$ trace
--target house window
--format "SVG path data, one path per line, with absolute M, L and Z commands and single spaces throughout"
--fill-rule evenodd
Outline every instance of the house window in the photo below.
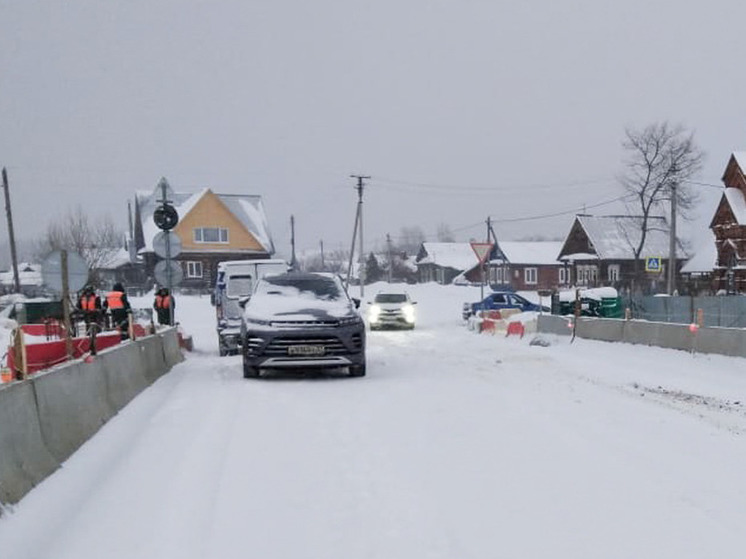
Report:
M 528 285 L 533 285 L 537 284 L 537 268 L 525 268 L 524 273 L 525 283 Z
M 596 281 L 597 277 L 597 265 L 579 265 L 576 267 L 577 273 L 577 283 L 580 285 L 594 285 Z
M 620 264 L 613 264 L 608 266 L 608 270 L 607 273 L 609 282 L 618 282 L 620 274 Z
M 211 228 L 203 227 L 203 228 L 194 228 L 194 243 L 228 243 L 228 229 L 222 228 Z
M 203 278 L 203 269 L 202 262 L 196 261 L 186 261 L 187 274 L 186 274 L 188 278 Z
M 568 278 L 569 274 L 569 270 L 566 268 L 562 267 L 558 269 L 559 275 L 559 284 L 561 285 L 565 285 L 569 282 Z

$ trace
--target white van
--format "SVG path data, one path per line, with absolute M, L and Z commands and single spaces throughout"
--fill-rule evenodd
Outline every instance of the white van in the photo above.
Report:
M 248 297 L 252 292 L 256 280 L 268 275 L 284 273 L 289 270 L 289 266 L 283 259 L 259 259 L 255 260 L 239 260 L 222 262 L 218 264 L 217 278 L 212 297 L 216 309 L 217 329 L 220 356 L 236 354 L 240 351 L 240 330 L 242 310 L 238 303 L 240 299 Z

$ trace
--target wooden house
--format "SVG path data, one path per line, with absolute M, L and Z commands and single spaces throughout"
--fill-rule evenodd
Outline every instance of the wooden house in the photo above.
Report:
M 420 247 L 416 260 L 419 282 L 436 282 L 442 284 L 450 284 L 459 275 L 475 267 L 479 262 L 475 253 L 471 247 L 470 243 L 448 242 L 424 242 Z
M 195 193 L 175 192 L 169 184 L 166 189 L 166 197 L 173 205 L 179 216 L 179 221 L 172 231 L 179 236 L 183 250 L 175 259 L 182 268 L 184 278 L 179 287 L 185 288 L 204 289 L 215 284 L 218 262 L 229 260 L 270 258 L 275 253 L 261 197 L 257 195 L 218 194 L 207 188 Z M 155 265 L 159 259 L 153 248 L 153 240 L 160 231 L 153 221 L 154 210 L 161 204 L 163 194 L 160 183 L 152 192 L 139 192 L 136 198 L 134 232 L 133 236 L 138 255 L 142 258 L 149 281 L 153 281 Z
M 746 179 L 743 174 L 746 163 L 746 152 L 734 152 L 730 158 L 722 178 L 725 188 L 709 228 L 714 232 L 717 257 L 712 279 L 715 292 L 723 290 L 729 293 L 746 293 Z
M 546 241 L 502 241 L 498 243 L 498 250 L 493 252 L 493 257 L 489 263 L 489 283 L 495 287 L 506 288 L 518 291 L 522 290 L 533 291 L 555 289 L 569 285 L 569 275 L 566 266 L 558 260 L 562 243 Z
M 563 244 L 558 257 L 568 269 L 570 284 L 585 287 L 610 286 L 621 290 L 632 288 L 647 293 L 657 293 L 665 290 L 670 240 L 668 223 L 664 217 L 650 216 L 645 244 L 639 258 L 635 261 L 634 251 L 641 237 L 640 217 L 624 215 L 601 216 L 577 215 Z M 680 248 L 677 252 L 677 273 L 686 258 Z

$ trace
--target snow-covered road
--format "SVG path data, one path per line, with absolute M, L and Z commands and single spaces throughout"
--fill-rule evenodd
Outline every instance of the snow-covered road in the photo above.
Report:
M 412 286 L 421 319 L 415 332 L 369 332 L 367 378 L 302 377 L 243 380 L 240 357 L 218 358 L 208 298 L 182 298 L 176 303 L 180 320 L 194 336 L 196 352 L 131 403 L 63 466 L 0 521 L 1 559 L 228 558 L 409 558 L 742 558 L 746 547 L 746 366 L 743 360 L 605 343 L 552 338 L 550 347 L 530 346 L 527 339 L 480 336 L 466 330 L 460 321 L 461 301 L 476 297 L 465 288 Z

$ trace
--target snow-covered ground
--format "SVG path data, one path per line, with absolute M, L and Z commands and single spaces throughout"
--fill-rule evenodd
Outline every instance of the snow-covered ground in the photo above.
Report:
M 605 558 L 742 558 L 746 547 L 746 363 L 739 359 L 580 340 L 549 338 L 550 347 L 529 345 L 531 338 L 476 335 L 461 324 L 461 303 L 479 298 L 478 287 L 407 286 L 418 305 L 417 330 L 369 333 L 367 378 L 301 377 L 243 380 L 240 357 L 218 358 L 209 297 L 179 297 L 177 317 L 194 338 L 195 352 L 132 402 L 63 466 L 0 520 L 1 559 L 230 558 L 405 558 Z M 367 299 L 383 286 L 366 287 Z

